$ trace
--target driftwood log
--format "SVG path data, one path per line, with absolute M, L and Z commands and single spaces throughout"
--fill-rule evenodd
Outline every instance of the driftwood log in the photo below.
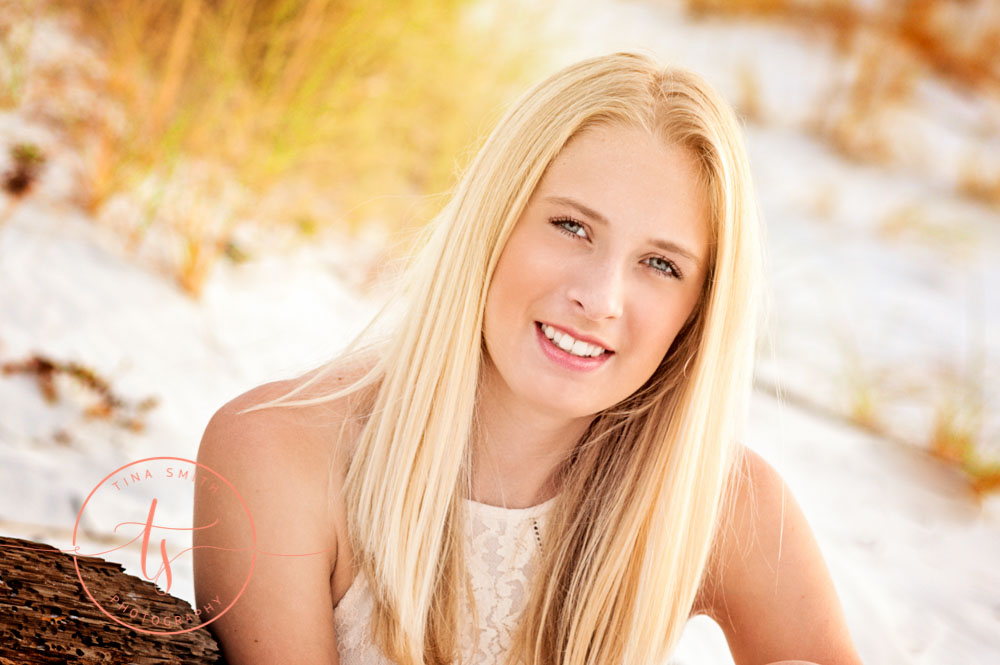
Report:
M 117 623 L 100 611 L 81 586 L 72 557 L 46 544 L 0 536 L 0 665 L 73 663 L 90 664 L 161 664 L 166 663 L 225 664 L 215 641 L 206 628 L 178 634 L 151 634 L 130 629 Z M 119 597 L 123 603 L 153 609 L 160 616 L 187 616 L 194 612 L 185 600 L 160 593 L 151 582 L 126 574 L 120 564 L 93 557 L 76 557 L 87 588 L 96 597 Z

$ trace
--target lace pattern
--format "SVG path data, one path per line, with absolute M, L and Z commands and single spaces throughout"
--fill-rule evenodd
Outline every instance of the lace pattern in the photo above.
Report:
M 471 618 L 471 611 L 464 599 L 462 616 L 470 618 L 463 627 L 463 662 L 472 665 L 491 665 L 501 662 L 508 651 L 531 582 L 534 576 L 548 512 L 555 501 L 555 497 L 541 504 L 523 509 L 509 509 L 466 500 L 468 519 L 466 525 L 467 565 L 479 622 L 477 645 Z M 373 642 L 369 629 L 373 601 L 365 577 L 359 574 L 333 611 L 340 665 L 393 665 Z

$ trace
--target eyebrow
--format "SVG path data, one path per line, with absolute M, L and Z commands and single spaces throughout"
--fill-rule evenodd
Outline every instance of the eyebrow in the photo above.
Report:
M 545 200 L 556 203 L 570 206 L 576 209 L 582 214 L 595 220 L 606 226 L 609 225 L 608 219 L 600 213 L 572 198 L 559 196 L 547 196 Z M 665 251 L 674 252 L 686 257 L 700 266 L 701 262 L 699 257 L 682 246 L 667 240 L 657 238 L 653 238 L 648 241 L 653 245 Z

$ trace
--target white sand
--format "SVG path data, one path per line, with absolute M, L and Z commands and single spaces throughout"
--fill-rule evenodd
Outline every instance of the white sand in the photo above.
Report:
M 966 98 L 930 77 L 917 100 L 888 123 L 900 131 L 894 160 L 884 169 L 854 164 L 836 155 L 804 129 L 847 67 L 822 40 L 769 25 L 690 24 L 671 11 L 642 4 L 588 2 L 585 11 L 556 4 L 552 29 L 568 35 L 559 62 L 615 48 L 645 48 L 702 72 L 731 99 L 740 99 L 740 71 L 750 72 L 759 87 L 762 119 L 746 130 L 768 232 L 772 312 L 758 373 L 762 386 L 782 385 L 792 398 L 781 404 L 762 388 L 753 405 L 749 443 L 781 471 L 805 511 L 827 559 L 865 663 L 1000 663 L 1000 501 L 976 504 L 960 477 L 922 454 L 936 404 L 957 390 L 938 379 L 950 367 L 983 380 L 983 437 L 995 445 L 998 439 L 1000 220 L 996 212 L 951 194 L 962 153 L 979 150 L 984 164 L 1000 164 L 996 143 L 976 137 L 976 122 L 990 102 Z M 32 351 L 91 366 L 129 399 L 160 397 L 142 434 L 80 417 L 89 397 L 63 382 L 69 398 L 55 407 L 44 402 L 33 382 L 24 376 L 0 378 L 0 533 L 66 546 L 82 500 L 103 476 L 123 463 L 157 454 L 194 458 L 203 427 L 217 406 L 256 384 L 302 372 L 334 353 L 376 308 L 343 277 L 365 269 L 378 255 L 378 245 L 334 234 L 309 247 L 276 237 L 269 251 L 243 266 L 221 263 L 197 303 L 119 248 L 115 238 L 67 205 L 73 194 L 72 156 L 60 155 L 57 141 L 16 114 L 0 115 L 0 140 L 10 142 L 34 132 L 54 155 L 37 194 L 0 223 L 0 361 L 19 359 Z M 719 629 L 704 619 L 692 622 L 674 659 L 686 665 L 732 662 Z M 871 382 L 879 413 L 897 443 L 866 434 L 820 412 L 846 413 L 852 392 Z M 162 506 L 164 519 L 190 524 L 190 497 L 178 496 Z M 912 208 L 902 233 L 885 232 L 887 216 Z M 172 592 L 193 601 L 190 577 L 180 570 Z M 143 513 L 149 497 L 138 492 L 120 510 Z M 61 429 L 73 438 L 67 446 L 52 438 Z M 90 527 L 101 531 L 101 514 Z

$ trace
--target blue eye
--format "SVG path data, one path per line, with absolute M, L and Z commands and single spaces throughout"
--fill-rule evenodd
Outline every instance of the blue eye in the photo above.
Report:
M 662 257 L 650 257 L 648 260 L 651 267 L 657 272 L 666 277 L 672 277 L 680 279 L 682 276 L 676 264 Z
M 563 217 L 552 219 L 551 223 L 558 229 L 568 235 L 578 238 L 586 239 L 587 237 L 583 225 L 572 218 Z

